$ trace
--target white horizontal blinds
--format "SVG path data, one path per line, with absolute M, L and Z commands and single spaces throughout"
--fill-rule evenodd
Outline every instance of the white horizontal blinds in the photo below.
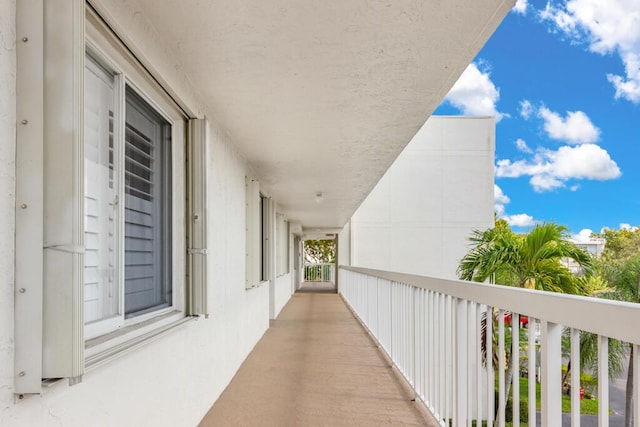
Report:
M 128 317 L 171 305 L 172 290 L 171 281 L 171 176 L 170 164 L 171 125 L 128 86 L 126 91 L 125 162 L 125 229 L 124 233 L 125 245 L 125 315 Z
M 97 321 L 117 314 L 119 306 L 118 274 L 116 253 L 117 243 L 117 189 L 116 180 L 117 170 L 114 170 L 114 105 L 115 101 L 114 76 L 103 69 L 89 56 L 87 56 L 85 78 L 84 166 L 84 196 L 85 216 L 84 221 L 85 245 L 84 268 L 84 324 Z

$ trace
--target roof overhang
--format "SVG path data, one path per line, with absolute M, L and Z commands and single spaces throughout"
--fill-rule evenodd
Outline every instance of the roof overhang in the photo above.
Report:
M 447 1 L 379 0 L 312 1 L 308 0 L 244 0 L 240 1 L 186 0 L 179 2 L 138 0 L 151 23 L 176 55 L 176 60 L 199 93 L 211 120 L 227 133 L 249 162 L 264 191 L 276 200 L 281 211 L 307 229 L 340 228 L 346 223 L 365 197 L 437 106 L 513 5 L 514 0 L 451 0 Z M 318 192 L 322 192 L 322 201 L 316 202 Z

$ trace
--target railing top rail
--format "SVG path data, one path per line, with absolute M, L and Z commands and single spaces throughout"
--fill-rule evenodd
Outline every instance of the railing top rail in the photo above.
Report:
M 616 301 L 580 296 L 481 283 L 437 278 L 348 266 L 339 266 L 342 269 L 445 294 L 458 298 L 530 316 L 536 318 L 640 345 L 640 304 Z

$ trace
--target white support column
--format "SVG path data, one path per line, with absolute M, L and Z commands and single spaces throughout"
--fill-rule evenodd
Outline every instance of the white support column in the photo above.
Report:
M 552 427 L 561 425 L 561 344 L 561 326 L 547 321 L 542 321 L 541 365 L 541 423 L 542 427 Z

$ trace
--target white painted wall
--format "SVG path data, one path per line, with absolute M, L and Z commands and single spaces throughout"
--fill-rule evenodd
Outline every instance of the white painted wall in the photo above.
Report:
M 351 227 L 349 221 L 340 232 L 338 236 L 338 265 L 351 265 Z
M 273 314 L 271 317 L 272 319 L 276 319 L 282 309 L 290 299 L 292 294 L 292 285 L 293 277 L 291 272 L 280 276 L 276 278 L 275 282 L 274 293 L 274 305 Z
M 432 116 L 416 135 L 358 209 L 350 221 L 351 265 L 356 266 L 445 278 L 455 278 L 458 263 L 468 249 L 468 238 L 473 229 L 484 229 L 493 226 L 494 211 L 493 200 L 495 135 L 494 117 L 446 117 Z M 341 262 L 347 258 L 343 250 L 341 254 Z
M 248 167 L 205 106 L 200 105 L 186 77 L 181 74 L 180 65 L 171 62 L 171 57 L 157 41 L 153 27 L 146 25 L 131 3 L 123 0 L 106 0 L 114 25 L 126 30 L 127 37 L 134 47 L 144 53 L 146 59 L 184 102 L 200 115 L 207 114 L 210 121 L 209 160 L 209 212 L 208 301 L 210 316 L 193 321 L 147 344 L 87 373 L 80 384 L 71 387 L 63 380 L 44 390 L 42 395 L 28 396 L 18 402 L 13 396 L 13 276 L 15 108 L 15 1 L 0 1 L 0 193 L 3 201 L 0 205 L 0 426 L 113 426 L 118 425 L 195 426 L 227 385 L 242 362 L 268 327 L 269 311 L 269 287 L 265 285 L 245 291 L 245 211 L 244 180 Z M 284 305 L 285 294 L 279 295 L 279 304 Z
M 15 136 L 16 110 L 15 86 L 16 82 L 15 17 L 15 0 L 0 1 L 0 197 L 2 201 L 0 205 L 0 425 L 4 425 L 2 418 L 11 404 L 12 396 L 11 386 L 13 379 L 13 371 L 14 351 L 13 340 L 14 318 L 13 302 L 14 296 L 14 242 L 15 220 L 14 214 L 15 194 Z

